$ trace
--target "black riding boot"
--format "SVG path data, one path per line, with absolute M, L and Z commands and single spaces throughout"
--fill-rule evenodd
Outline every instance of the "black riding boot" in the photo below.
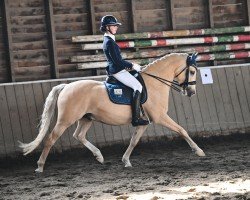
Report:
M 148 125 L 149 123 L 148 121 L 141 118 L 140 117 L 140 104 L 141 94 L 138 90 L 134 92 L 133 97 L 132 106 L 131 104 L 132 108 L 132 125 L 135 126 Z

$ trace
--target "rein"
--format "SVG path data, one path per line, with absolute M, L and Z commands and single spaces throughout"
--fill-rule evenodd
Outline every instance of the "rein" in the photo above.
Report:
M 166 79 L 164 79 L 160 77 L 144 72 L 139 72 L 145 74 L 151 77 L 156 79 L 166 85 L 172 88 L 178 92 L 179 92 L 183 91 L 179 88 L 177 88 L 182 86 L 178 83 L 178 82 L 174 80 L 175 81 L 170 81 Z M 184 69 L 180 74 L 186 69 L 185 67 Z

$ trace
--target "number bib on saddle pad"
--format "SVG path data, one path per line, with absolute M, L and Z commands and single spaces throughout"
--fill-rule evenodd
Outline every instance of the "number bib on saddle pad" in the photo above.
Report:
M 112 78 L 108 78 L 106 82 L 103 83 L 105 84 L 110 100 L 114 103 L 119 104 L 130 105 L 132 101 L 133 93 L 133 89 L 130 88 L 126 86 L 117 80 L 113 77 Z M 142 84 L 143 88 L 141 102 L 142 104 L 146 102 L 147 98 L 147 92 L 144 81 L 140 74 L 136 72 L 137 73 L 130 73 L 135 76 L 140 83 Z

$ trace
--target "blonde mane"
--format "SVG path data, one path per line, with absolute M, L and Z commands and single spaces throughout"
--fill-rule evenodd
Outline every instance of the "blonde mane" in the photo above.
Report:
M 158 62 L 163 61 L 169 58 L 171 58 L 175 56 L 186 56 L 189 54 L 185 53 L 169 53 L 171 54 L 166 54 L 166 55 L 159 58 L 148 64 L 143 66 L 142 69 L 144 70 L 152 66 L 153 65 L 157 64 Z

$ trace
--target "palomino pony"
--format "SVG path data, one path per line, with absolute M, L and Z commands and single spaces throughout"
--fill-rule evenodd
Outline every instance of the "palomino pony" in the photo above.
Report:
M 34 171 L 39 172 L 43 172 L 44 165 L 49 152 L 56 141 L 64 132 L 68 127 L 77 122 L 79 122 L 73 136 L 89 149 L 100 163 L 104 163 L 104 159 L 99 149 L 89 142 L 86 138 L 86 133 L 92 124 L 93 120 L 112 125 L 122 125 L 131 123 L 131 109 L 129 105 L 120 105 L 112 103 L 109 98 L 103 82 L 91 80 L 81 80 L 67 84 L 61 84 L 53 88 L 46 99 L 40 124 L 39 133 L 33 142 L 26 144 L 20 142 L 20 147 L 22 148 L 24 155 L 31 153 L 41 143 L 47 132 L 54 113 L 55 108 L 57 103 L 58 112 L 57 121 L 55 126 L 52 131 L 46 139 L 42 153 L 38 161 L 38 168 Z M 144 110 L 149 119 L 154 123 L 162 125 L 176 132 L 187 141 L 193 151 L 199 156 L 205 156 L 204 152 L 197 145 L 189 136 L 187 132 L 179 125 L 170 118 L 167 114 L 168 110 L 169 92 L 171 84 L 181 83 L 183 93 L 191 97 L 196 91 L 196 79 L 197 69 L 195 65 L 195 61 L 196 55 L 180 54 L 173 53 L 165 56 L 144 67 L 141 73 L 146 85 L 148 94 L 148 99 L 143 105 Z M 138 126 L 122 159 L 126 167 L 132 167 L 129 159 L 132 152 L 147 127 L 148 126 Z

